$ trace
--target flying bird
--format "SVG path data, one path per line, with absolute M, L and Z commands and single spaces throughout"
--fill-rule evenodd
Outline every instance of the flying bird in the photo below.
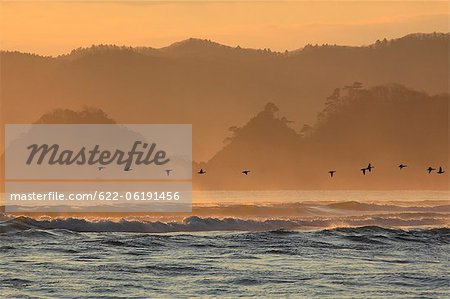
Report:
M 202 175 L 207 174 L 205 173 L 207 172 L 202 169 L 201 169 L 197 172 L 199 175 Z
M 169 176 L 171 171 L 173 170 L 171 169 L 167 169 L 166 172 L 167 176 Z
M 439 167 L 439 171 L 438 169 L 437 174 L 440 174 L 438 175 L 445 173 L 445 171 L 443 171 L 442 167 Z
M 370 164 L 372 163 L 369 163 L 366 169 L 370 172 L 371 172 L 371 170 L 375 167 Z
M 437 169 L 435 169 L 430 166 L 427 168 L 427 170 L 429 174 L 433 171 L 435 170 Z
M 364 176 L 366 173 L 367 168 L 362 168 L 361 170 Z
M 334 177 L 333 176 L 336 171 L 335 170 L 331 170 L 328 172 L 330 175 L 330 177 Z
M 247 175 L 250 173 L 250 170 L 244 170 L 243 169 L 242 174 Z
M 401 164 L 398 166 L 401 171 L 403 168 L 407 167 L 407 165 Z

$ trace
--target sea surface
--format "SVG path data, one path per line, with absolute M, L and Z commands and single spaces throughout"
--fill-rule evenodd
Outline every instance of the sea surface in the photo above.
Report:
M 0 215 L 0 298 L 156 298 L 218 297 L 225 298 L 247 297 L 294 298 L 449 298 L 450 241 L 448 192 L 422 192 L 415 195 L 398 193 L 392 198 L 380 197 L 379 193 L 362 193 L 365 198 L 352 194 L 337 198 L 321 195 L 307 194 L 308 201 L 297 194 L 297 200 L 283 202 L 271 200 L 273 195 L 263 195 L 264 199 L 241 204 L 241 193 L 227 196 L 240 199 L 235 201 L 220 200 L 222 194 L 214 194 L 216 202 L 199 201 L 195 210 L 201 214 L 175 218 L 154 217 L 114 218 L 40 217 Z M 253 194 L 245 193 L 245 198 L 261 198 L 261 193 Z

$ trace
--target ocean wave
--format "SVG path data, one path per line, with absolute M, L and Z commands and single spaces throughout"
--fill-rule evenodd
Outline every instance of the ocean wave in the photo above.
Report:
M 193 204 L 192 209 L 192 214 L 201 217 L 235 217 L 239 218 L 252 217 L 299 217 L 316 216 L 318 217 L 329 216 L 373 214 L 398 213 L 422 213 L 426 214 L 439 213 L 450 213 L 450 206 L 446 200 L 435 200 L 433 201 L 404 201 L 396 203 L 388 202 L 369 202 L 347 201 L 338 202 L 330 201 L 308 202 L 271 202 L 255 204 L 229 203 L 211 204 Z M 9 206 L 10 211 L 15 211 L 25 213 L 30 211 L 30 207 L 25 208 L 14 204 Z M 39 205 L 35 207 L 35 211 L 52 211 L 55 207 Z M 97 207 L 91 206 L 89 211 L 101 210 L 100 206 Z M 71 211 L 74 213 L 80 213 L 79 209 Z M 71 209 L 67 209 L 67 214 L 70 214 Z M 5 209 L 5 207 L 0 206 L 0 210 Z
M 330 208 L 341 210 L 350 211 L 380 211 L 378 212 L 387 211 L 391 212 L 395 211 L 412 212 L 410 211 L 433 212 L 450 212 L 450 205 L 446 204 L 442 204 L 434 206 L 417 206 L 417 202 L 405 202 L 403 205 L 395 204 L 365 203 L 354 201 L 345 201 L 347 202 L 342 202 L 327 204 L 326 206 Z
M 274 231 L 278 233 L 285 233 L 284 230 L 319 229 L 328 229 L 338 227 L 348 229 L 363 227 L 365 231 L 378 227 L 385 229 L 392 227 L 418 227 L 422 226 L 443 227 L 448 227 L 448 218 L 445 214 L 440 217 L 423 217 L 419 214 L 417 218 L 410 216 L 406 218 L 387 216 L 346 217 L 338 218 L 296 219 L 272 219 L 260 220 L 233 218 L 219 218 L 191 216 L 178 222 L 174 221 L 167 222 L 159 221 L 120 219 L 116 221 L 102 219 L 92 220 L 81 218 L 71 218 L 37 219 L 23 216 L 0 221 L 0 233 L 4 233 L 20 231 L 35 231 L 36 233 L 48 230 L 58 230 L 62 233 L 75 232 L 123 232 L 146 233 L 191 232 L 214 231 Z

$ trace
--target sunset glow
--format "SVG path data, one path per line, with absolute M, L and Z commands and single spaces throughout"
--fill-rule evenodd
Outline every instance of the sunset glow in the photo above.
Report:
M 380 38 L 395 38 L 413 32 L 449 32 L 449 11 L 448 2 L 410 2 L 404 1 L 380 2 L 354 1 L 346 2 L 305 2 L 268 2 L 264 1 L 228 2 L 173 2 L 141 1 L 125 3 L 111 2 L 66 2 L 41 1 L 37 2 L 1 2 L 1 50 L 16 50 L 44 55 L 57 55 L 69 52 L 75 48 L 89 46 L 93 44 L 114 44 L 132 46 L 164 47 L 178 41 L 192 37 L 209 39 L 228 45 L 255 48 L 270 48 L 277 51 L 293 50 L 302 47 L 306 44 L 326 43 L 333 44 L 358 45 L 369 44 Z

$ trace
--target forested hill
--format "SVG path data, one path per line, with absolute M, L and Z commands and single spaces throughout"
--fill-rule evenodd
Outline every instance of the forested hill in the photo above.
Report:
M 449 91 L 449 34 L 429 34 L 414 34 L 393 40 L 380 40 L 368 46 L 354 47 L 330 45 L 309 45 L 299 50 L 280 53 L 265 49 L 246 49 L 221 45 L 207 40 L 189 39 L 161 49 L 123 47 L 104 45 L 78 49 L 59 57 L 42 57 L 37 55 L 14 52 L 1 52 L 0 60 L 2 115 L 5 123 L 31 123 L 49 111 L 59 108 L 77 110 L 84 106 L 98 107 L 119 123 L 192 123 L 194 128 L 194 159 L 198 161 L 207 160 L 221 148 L 226 129 L 233 125 L 241 126 L 267 102 L 274 102 L 291 121 L 294 128 L 299 129 L 306 123 L 313 123 L 316 115 L 323 107 L 325 98 L 333 88 L 355 81 L 363 82 L 367 87 L 394 82 L 433 94 Z
M 364 89 L 358 82 L 343 89 L 337 89 L 328 97 L 325 108 L 318 116 L 317 122 L 311 126 L 305 126 L 300 133 L 294 132 L 288 119 L 279 116 L 280 112 L 274 104 L 268 104 L 265 108 L 242 127 L 232 127 L 232 134 L 224 148 L 206 163 L 195 166 L 206 168 L 208 175 L 196 178 L 196 188 L 228 189 L 449 189 L 448 172 L 443 175 L 438 175 L 434 172 L 427 174 L 426 167 L 439 168 L 449 169 L 449 103 L 450 99 L 448 94 L 432 96 L 394 84 Z M 360 169 L 366 167 L 369 162 L 376 166 L 371 173 L 363 175 Z M 253 171 L 247 177 L 241 174 L 242 169 L 249 169 Z M 335 176 L 330 178 L 328 170 L 336 170 Z M 402 163 L 408 166 L 401 170 L 397 166 Z

